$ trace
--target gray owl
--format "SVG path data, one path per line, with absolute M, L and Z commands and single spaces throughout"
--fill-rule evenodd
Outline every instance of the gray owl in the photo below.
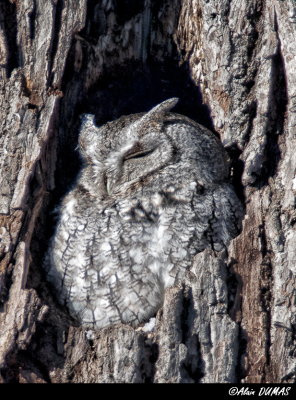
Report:
M 45 269 L 59 302 L 67 307 L 71 315 L 84 325 L 99 328 L 118 323 L 126 323 L 135 326 L 152 317 L 162 305 L 165 289 L 180 282 L 192 264 L 194 256 L 208 247 L 218 251 L 224 248 L 239 231 L 242 214 L 242 208 L 231 186 L 227 181 L 229 170 L 226 154 L 220 142 L 210 131 L 184 116 L 170 112 L 179 99 L 173 98 L 161 103 L 148 112 L 121 117 L 100 127 L 95 126 L 93 115 L 83 115 L 79 138 L 79 147 L 84 164 L 76 183 L 63 200 L 59 210 L 60 215 L 55 234 L 52 239 L 45 260 Z

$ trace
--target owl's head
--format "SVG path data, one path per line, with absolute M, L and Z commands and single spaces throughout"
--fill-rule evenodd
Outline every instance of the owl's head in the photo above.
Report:
M 149 112 L 124 116 L 115 121 L 107 123 L 100 127 L 96 127 L 93 115 L 85 114 L 82 118 L 82 124 L 79 137 L 79 147 L 85 166 L 79 181 L 95 196 L 110 197 L 135 190 L 160 176 L 164 177 L 169 174 L 170 178 L 195 173 L 200 183 L 224 179 L 227 168 L 227 163 L 225 153 L 221 144 L 211 132 L 192 121 L 189 118 L 169 112 L 178 102 L 178 98 L 171 98 L 152 108 Z

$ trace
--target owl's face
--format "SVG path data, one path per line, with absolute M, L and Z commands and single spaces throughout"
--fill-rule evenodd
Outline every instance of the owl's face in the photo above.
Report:
M 105 164 L 105 172 L 106 186 L 108 194 L 111 194 L 130 185 L 131 183 L 142 182 L 158 170 L 159 170 L 168 164 L 173 159 L 173 149 L 172 144 L 168 142 L 167 137 L 161 136 L 155 131 L 151 130 L 142 136 L 131 138 L 127 138 L 126 144 L 117 151 L 110 152 L 106 159 Z
M 161 174 L 174 164 L 174 174 L 181 173 L 183 177 L 185 172 L 175 167 L 181 160 L 183 167 L 185 162 L 195 163 L 195 168 L 201 182 L 208 175 L 212 180 L 211 176 L 221 175 L 221 171 L 225 171 L 225 159 L 221 158 L 222 168 L 216 171 L 204 171 L 204 160 L 208 161 L 212 154 L 206 154 L 202 146 L 197 146 L 195 142 L 202 139 L 197 137 L 196 127 L 190 125 L 190 120 L 184 122 L 185 117 L 167 113 L 176 103 L 178 99 L 169 99 L 154 108 L 146 114 L 137 114 L 122 117 L 115 121 L 106 124 L 99 128 L 95 125 L 93 115 L 84 115 L 79 139 L 80 149 L 85 162 L 85 167 L 80 180 L 87 188 L 91 194 L 105 198 L 111 197 L 141 187 Z M 205 135 L 203 140 L 208 148 L 207 141 L 212 141 L 211 146 L 220 146 L 212 137 Z M 195 153 L 199 151 L 199 156 Z
M 112 196 L 124 191 L 130 186 L 139 183 L 143 184 L 155 172 L 162 169 L 173 159 L 174 151 L 173 145 L 169 140 L 167 136 L 160 134 L 157 126 L 151 126 L 143 132 L 139 132 L 135 128 L 135 124 L 141 117 L 136 121 L 125 126 L 121 124 L 127 121 L 114 121 L 118 124 L 109 124 L 97 130 L 97 136 L 90 147 L 85 148 L 83 140 L 80 140 L 81 149 L 85 149 L 84 156 L 86 163 L 86 169 L 87 176 L 91 175 L 91 182 L 99 191 L 107 196 Z

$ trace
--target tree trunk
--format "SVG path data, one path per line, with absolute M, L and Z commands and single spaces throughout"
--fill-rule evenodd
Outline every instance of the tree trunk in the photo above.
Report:
M 296 253 L 296 161 L 295 152 L 296 98 L 295 42 L 296 4 L 291 0 L 226 0 L 222 2 L 195 0 L 22 0 L 8 0 L 0 2 L 0 108 L 1 112 L 0 161 L 0 380 L 7 382 L 296 382 L 296 319 L 295 315 Z M 153 331 L 120 325 L 95 331 L 86 330 L 74 323 L 65 310 L 57 304 L 44 279 L 42 259 L 54 226 L 53 210 L 77 174 L 80 166 L 76 149 L 80 113 L 94 113 L 99 124 L 126 114 L 145 111 L 162 100 L 173 96 L 181 98 L 177 111 L 205 125 L 219 135 L 232 160 L 232 182 L 245 208 L 242 233 L 231 242 L 227 252 L 216 253 L 209 250 L 199 253 L 182 286 L 167 290 L 163 306 L 156 316 L 156 325 Z

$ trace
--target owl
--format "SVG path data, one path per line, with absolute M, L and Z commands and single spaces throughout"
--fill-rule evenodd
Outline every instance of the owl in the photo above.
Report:
M 191 266 L 195 255 L 208 247 L 220 252 L 239 231 L 242 214 L 242 207 L 232 187 L 228 181 L 229 167 L 225 150 L 213 133 L 185 116 L 170 112 L 179 99 L 171 98 L 152 108 L 149 112 L 125 116 L 99 127 L 95 124 L 93 115 L 83 115 L 79 136 L 79 149 L 83 162 L 83 166 L 75 184 L 64 198 L 59 207 L 59 218 L 55 233 L 52 238 L 44 262 L 47 277 L 58 300 L 80 324 L 94 328 L 100 328 L 120 323 L 136 326 L 152 317 L 162 305 L 166 288 L 179 284 Z

